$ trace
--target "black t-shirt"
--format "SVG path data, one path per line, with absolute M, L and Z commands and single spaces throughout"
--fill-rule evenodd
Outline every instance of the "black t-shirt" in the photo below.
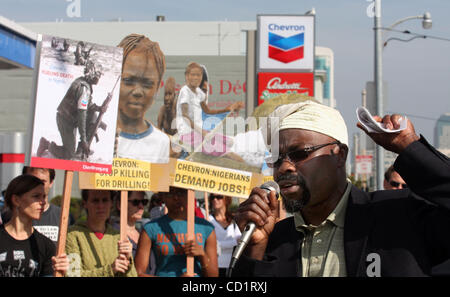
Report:
M 6 231 L 4 225 L 0 225 L 0 277 L 34 277 L 51 276 L 53 273 L 51 257 L 55 255 L 56 249 L 54 243 L 49 239 L 37 231 L 35 230 L 29 238 L 25 240 L 16 240 Z
M 50 204 L 49 208 L 44 212 L 39 220 L 33 220 L 32 223 L 36 230 L 50 239 L 55 243 L 56 243 L 58 239 L 60 215 L 61 211 L 60 207 Z
M 53 204 L 50 204 L 49 208 L 44 212 L 39 220 L 33 220 L 33 226 L 41 233 L 50 239 L 56 244 L 58 239 L 59 228 L 61 211 L 60 207 Z M 73 215 L 69 215 L 69 225 L 72 225 L 74 220 L 72 216 Z

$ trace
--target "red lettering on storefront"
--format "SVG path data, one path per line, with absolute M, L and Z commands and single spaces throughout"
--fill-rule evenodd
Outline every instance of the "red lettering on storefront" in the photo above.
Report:
M 226 80 L 221 80 L 220 83 L 220 95 L 225 95 L 230 93 L 232 89 L 233 86 L 232 85 L 230 81 Z M 224 83 L 228 84 L 227 85 L 227 89 L 225 92 L 224 87 Z

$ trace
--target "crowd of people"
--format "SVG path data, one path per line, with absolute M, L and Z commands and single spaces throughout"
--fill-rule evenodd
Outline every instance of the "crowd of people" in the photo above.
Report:
M 0 228 L 0 255 L 4 255 L 4 259 L 0 259 L 0 276 L 51 276 L 56 272 L 68 277 L 161 276 L 187 276 L 186 265 L 186 256 L 194 256 L 194 276 L 212 277 L 225 275 L 226 263 L 231 257 L 232 247 L 237 244 L 240 233 L 230 211 L 231 197 L 211 194 L 209 198 L 211 215 L 206 218 L 206 211 L 197 203 L 195 209 L 195 233 L 193 238 L 187 238 L 187 189 L 171 187 L 169 192 L 154 193 L 150 200 L 144 191 L 128 191 L 128 198 L 126 232 L 126 240 L 120 240 L 120 222 L 112 212 L 121 213 L 119 192 L 103 190 L 81 190 L 81 202 L 87 216 L 74 221 L 71 215 L 65 246 L 65 253 L 55 257 L 59 229 L 61 208 L 48 201 L 48 193 L 54 179 L 54 169 L 24 167 L 23 174 L 12 180 L 5 192 L 5 207 L 1 213 L 3 219 Z M 47 218 L 49 210 L 54 208 L 57 212 L 50 223 Z M 143 217 L 145 211 L 150 215 L 147 219 Z M 45 222 L 46 229 L 38 229 Z M 52 182 L 46 184 L 50 175 Z
M 274 197 L 269 195 L 267 205 L 257 200 L 263 195 L 258 189 L 254 189 L 250 198 L 239 207 L 236 218 L 230 210 L 232 197 L 212 193 L 208 195 L 209 215 L 196 204 L 195 233 L 193 238 L 187 238 L 187 189 L 171 187 L 169 191 L 154 193 L 149 200 L 146 192 L 129 190 L 126 229 L 126 240 L 120 240 L 120 221 L 110 213 L 114 211 L 120 215 L 120 196 L 118 192 L 102 190 L 81 190 L 82 207 L 86 212 L 86 219 L 74 221 L 71 215 L 64 254 L 55 255 L 59 228 L 60 207 L 48 202 L 48 195 L 55 177 L 54 169 L 24 167 L 23 174 L 11 180 L 5 192 L 5 202 L 0 229 L 0 276 L 14 277 L 25 276 L 51 276 L 56 272 L 68 277 L 79 276 L 85 277 L 146 276 L 174 277 L 187 276 L 186 265 L 187 256 L 194 257 L 194 276 L 205 277 L 225 277 L 233 251 L 240 237 L 243 224 L 247 222 L 251 212 L 259 214 L 252 218 L 262 229 L 275 234 L 268 240 L 289 241 L 304 233 L 303 249 L 310 249 L 310 256 L 302 255 L 301 260 L 309 269 L 300 273 L 304 276 L 343 276 L 356 273 L 348 263 L 336 237 L 342 236 L 346 205 L 339 202 L 326 220 L 302 217 L 297 204 L 289 201 L 290 187 L 295 183 L 291 173 L 285 173 L 278 180 L 286 208 L 291 214 L 290 218 L 282 221 L 276 226 L 272 225 L 281 219 L 275 218 Z M 277 255 L 279 264 L 274 259 L 261 265 L 258 261 L 270 257 L 264 253 L 276 253 L 277 244 L 267 244 L 266 248 L 258 246 L 260 239 L 253 239 L 257 244 L 252 245 L 237 265 L 236 275 L 289 275 L 290 268 L 285 259 L 291 256 L 288 249 Z M 410 188 L 392 165 L 385 173 L 385 190 L 400 190 Z M 325 257 L 319 265 L 314 265 L 314 259 L 321 259 L 319 254 L 324 252 L 315 244 L 326 238 L 329 242 Z M 304 192 L 300 197 L 306 203 L 318 194 Z M 347 201 L 353 188 L 347 181 L 343 195 Z M 293 164 L 300 157 L 292 154 L 285 157 Z M 295 223 L 297 232 L 293 235 L 289 229 L 290 222 Z M 287 167 L 278 161 L 271 164 L 276 168 Z M 346 141 L 342 139 L 335 144 L 340 145 Z M 144 219 L 145 210 L 150 216 Z M 258 221 L 264 217 L 264 224 Z M 260 234 L 254 238 L 265 237 Z M 255 270 L 249 272 L 250 267 Z
M 121 241 L 118 222 L 110 214 L 114 208 L 120 215 L 121 207 L 119 193 L 105 190 L 81 190 L 82 205 L 86 212 L 86 220 L 70 221 L 64 253 L 56 255 L 56 238 L 58 238 L 60 209 L 49 202 L 48 195 L 54 180 L 54 169 L 24 167 L 23 173 L 12 180 L 4 193 L 5 207 L 1 214 L 0 239 L 0 276 L 50 276 L 56 273 L 66 276 L 176 276 L 225 277 L 235 246 L 249 220 L 258 225 L 243 255 L 232 270 L 234 276 L 333 276 L 430 275 L 433 268 L 449 259 L 450 243 L 446 237 L 432 235 L 450 223 L 450 214 L 448 210 L 449 159 L 438 152 L 421 137 L 416 136 L 411 122 L 403 136 L 369 134 L 380 144 L 399 154 L 398 160 L 386 171 L 384 185 L 387 191 L 367 193 L 354 187 L 345 176 L 345 160 L 348 152 L 345 125 L 337 111 L 313 102 L 299 104 L 301 110 L 309 109 L 306 125 L 301 111 L 282 115 L 280 125 L 280 158 L 267 162 L 274 170 L 274 179 L 279 185 L 284 208 L 292 215 L 285 219 L 277 217 L 279 205 L 274 194 L 257 188 L 253 189 L 248 199 L 241 203 L 234 215 L 230 212 L 231 197 L 215 194 L 209 194 L 209 217 L 197 204 L 193 238 L 187 238 L 187 189 L 173 187 L 167 192 L 154 193 L 150 200 L 145 192 L 128 191 L 126 238 Z M 370 271 L 367 263 L 361 264 L 355 258 L 362 259 L 361 254 L 378 254 L 383 259 L 380 268 Z M 186 260 L 189 256 L 194 258 L 194 275 L 187 275 Z M 382 121 L 395 127 L 398 123 L 398 116 L 386 116 Z M 323 126 L 324 117 L 335 122 L 331 130 Z M 403 250 L 391 250 L 392 242 L 396 242 Z M 143 218 L 146 205 L 151 218 Z M 394 257 L 403 264 L 399 266 L 391 263 Z M 300 258 L 294 261 L 298 252 L 300 246 Z M 398 228 L 404 231 L 399 238 Z M 386 226 L 396 226 L 392 231 Z M 311 120 L 317 124 L 311 128 Z

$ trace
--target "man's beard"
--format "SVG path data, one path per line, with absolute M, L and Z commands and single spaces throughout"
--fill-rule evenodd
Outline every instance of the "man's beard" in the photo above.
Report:
M 292 213 L 299 212 L 309 201 L 311 196 L 309 188 L 306 186 L 306 182 L 304 178 L 300 175 L 286 174 L 281 176 L 277 179 L 277 183 L 283 180 L 292 181 L 302 189 L 302 193 L 300 199 L 289 199 L 285 197 L 281 194 L 282 200 L 285 208 L 287 212 Z

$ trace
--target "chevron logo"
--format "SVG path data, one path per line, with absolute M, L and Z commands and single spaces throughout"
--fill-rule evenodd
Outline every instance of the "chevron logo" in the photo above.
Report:
M 285 37 L 269 32 L 269 58 L 285 63 L 289 63 L 294 61 L 299 60 L 304 58 L 304 33 L 302 33 L 287 37 Z

